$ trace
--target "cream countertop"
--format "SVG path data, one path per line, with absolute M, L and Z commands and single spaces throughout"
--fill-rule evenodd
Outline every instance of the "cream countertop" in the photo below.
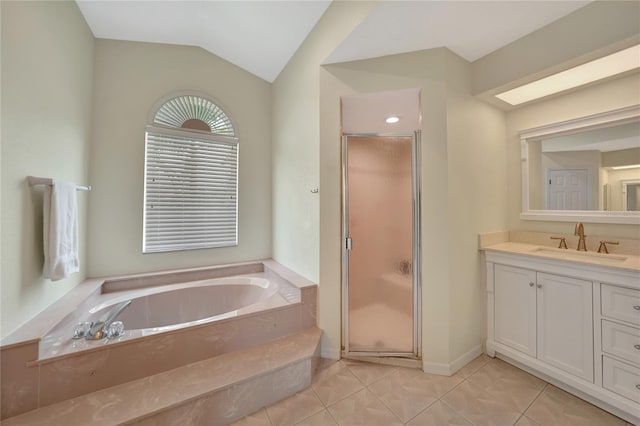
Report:
M 629 254 L 603 254 L 595 252 L 589 252 L 578 251 L 574 249 L 560 249 L 548 246 L 544 246 L 520 242 L 502 242 L 481 247 L 481 250 L 522 255 L 525 255 L 539 258 L 550 259 L 565 261 L 579 264 L 594 265 L 631 271 L 640 272 L 640 256 Z

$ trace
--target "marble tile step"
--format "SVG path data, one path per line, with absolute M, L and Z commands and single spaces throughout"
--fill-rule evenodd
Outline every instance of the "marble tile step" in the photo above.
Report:
M 51 405 L 3 420 L 2 426 L 33 425 L 69 426 L 102 425 L 136 425 L 141 426 L 187 424 L 194 425 L 223 425 L 228 424 L 264 406 L 274 403 L 310 386 L 315 362 L 319 356 L 321 330 L 314 327 L 302 332 L 245 349 L 208 359 Z

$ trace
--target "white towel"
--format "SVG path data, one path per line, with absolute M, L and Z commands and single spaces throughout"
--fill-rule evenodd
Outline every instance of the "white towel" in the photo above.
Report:
M 53 180 L 53 184 L 45 187 L 43 210 L 44 267 L 43 271 L 44 277 L 56 281 L 67 277 L 74 273 L 79 271 L 78 244 L 78 221 L 76 187 L 74 183 Z

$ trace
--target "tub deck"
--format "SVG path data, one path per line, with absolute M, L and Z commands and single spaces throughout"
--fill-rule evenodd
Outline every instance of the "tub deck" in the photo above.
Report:
M 157 374 L 186 365 L 269 342 L 276 339 L 302 332 L 316 326 L 316 285 L 271 260 L 259 262 L 140 275 L 103 280 L 87 280 L 2 342 L 2 419 L 124 383 Z M 255 306 L 250 306 L 240 315 L 173 329 L 143 334 L 142 330 L 111 340 L 88 341 L 71 339 L 74 325 L 82 320 L 82 308 L 95 305 L 96 301 L 137 294 L 152 288 L 165 289 L 192 281 L 228 276 L 233 275 L 265 277 L 270 280 L 278 280 L 282 291 L 275 297 Z

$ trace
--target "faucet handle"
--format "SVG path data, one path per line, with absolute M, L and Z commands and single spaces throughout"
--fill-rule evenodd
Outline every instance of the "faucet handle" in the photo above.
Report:
M 555 240 L 560 240 L 558 248 L 562 249 L 566 249 L 568 248 L 566 244 L 566 238 L 564 237 L 559 237 L 551 236 L 550 239 Z
M 602 241 L 601 239 L 599 247 L 597 252 L 599 253 L 603 253 L 607 254 L 609 253 L 606 245 L 608 244 L 617 245 L 619 244 L 619 241 Z
M 111 339 L 116 338 L 121 336 L 124 335 L 124 325 L 122 321 L 114 321 L 108 326 L 107 331 L 106 338 Z
M 72 338 L 72 339 L 76 340 L 79 339 L 84 338 L 91 328 L 93 324 L 92 322 L 81 322 L 76 325 L 74 329 L 74 334 Z

